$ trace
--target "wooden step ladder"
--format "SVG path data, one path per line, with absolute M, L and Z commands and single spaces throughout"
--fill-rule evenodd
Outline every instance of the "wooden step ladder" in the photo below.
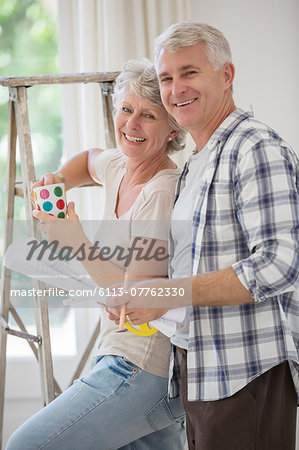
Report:
M 114 127 L 112 115 L 112 95 L 114 81 L 119 72 L 62 74 L 37 76 L 0 78 L 0 85 L 8 87 L 9 93 L 8 142 L 8 156 L 6 186 L 6 205 L 5 220 L 4 253 L 13 240 L 14 210 L 14 199 L 16 195 L 23 196 L 25 201 L 26 219 L 28 236 L 40 237 L 36 227 L 37 222 L 32 216 L 32 208 L 30 198 L 30 188 L 35 179 L 35 174 L 30 131 L 26 88 L 40 85 L 78 83 L 98 83 L 102 95 L 103 113 L 107 148 L 114 147 L 115 143 Z M 11 271 L 3 266 L 1 276 L 0 331 L 0 450 L 2 441 L 5 387 L 7 335 L 10 334 L 26 340 L 31 348 L 38 362 L 42 391 L 42 399 L 45 406 L 62 392 L 54 377 L 53 370 L 47 297 L 38 296 L 34 298 L 36 329 L 38 334 L 34 335 L 28 333 L 24 324 L 10 300 Z M 76 369 L 71 382 L 80 376 L 98 335 L 100 326 L 98 322 Z M 16 147 L 17 137 L 19 141 L 22 183 L 22 188 L 17 186 L 16 177 Z M 45 290 L 45 284 L 41 282 L 32 280 L 33 288 Z M 19 330 L 11 329 L 9 325 L 10 314 L 18 325 Z

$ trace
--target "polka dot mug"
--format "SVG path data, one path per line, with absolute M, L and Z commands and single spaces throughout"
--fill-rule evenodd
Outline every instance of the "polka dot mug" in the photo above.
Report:
M 66 218 L 66 209 L 67 205 L 66 200 L 65 187 L 63 183 L 57 183 L 59 184 L 54 184 L 37 187 L 33 189 L 36 208 L 37 209 L 59 218 Z

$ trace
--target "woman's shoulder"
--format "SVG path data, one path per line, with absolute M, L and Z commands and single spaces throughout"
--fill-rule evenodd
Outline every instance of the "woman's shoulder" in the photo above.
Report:
M 125 157 L 122 152 L 119 148 L 111 148 L 105 150 L 98 155 L 97 160 L 98 160 L 103 163 L 105 162 L 108 163 L 111 161 L 121 161 L 125 162 Z
M 95 169 L 100 180 L 104 182 L 107 172 L 112 170 L 113 172 L 117 172 L 122 169 L 125 165 L 126 159 L 121 150 L 117 148 L 113 148 L 105 150 L 98 155 L 95 161 Z
M 147 184 L 144 189 L 146 195 L 152 192 L 163 191 L 173 193 L 177 182 L 182 170 L 178 168 L 174 169 L 165 169 L 158 172 Z
M 164 169 L 156 174 L 147 184 L 143 189 L 138 199 L 135 203 L 132 213 L 133 222 L 132 231 L 132 235 L 137 236 L 142 236 L 152 237 L 156 239 L 167 240 L 169 228 L 169 222 L 172 212 L 174 200 L 176 185 L 180 173 L 180 169 Z
M 169 215 L 168 211 L 172 210 L 176 186 L 180 173 L 180 169 L 164 169 L 156 174 L 147 184 L 143 189 L 139 197 L 139 201 L 135 204 L 136 209 L 141 211 L 148 210 L 149 214 L 151 218 L 151 211 L 155 210 L 159 211 L 157 217 L 164 215 Z

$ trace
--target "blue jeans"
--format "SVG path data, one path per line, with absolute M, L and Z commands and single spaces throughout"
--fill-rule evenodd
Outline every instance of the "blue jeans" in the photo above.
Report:
M 183 450 L 185 441 L 184 412 L 179 398 L 167 401 L 167 379 L 145 372 L 125 358 L 109 355 L 97 357 L 92 369 L 87 376 L 77 381 L 61 395 L 18 428 L 9 439 L 6 450 L 35 450 L 44 449 L 113 450 L 117 449 L 128 450 Z

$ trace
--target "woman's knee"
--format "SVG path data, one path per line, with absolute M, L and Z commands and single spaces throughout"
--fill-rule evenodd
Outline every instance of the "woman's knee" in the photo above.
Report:
M 13 433 L 10 437 L 5 448 L 5 450 L 37 450 L 38 446 L 34 446 L 34 440 L 33 438 L 28 440 L 28 435 L 25 428 L 25 424 L 23 424 L 23 425 L 13 432 Z
M 40 449 L 42 445 L 45 438 L 43 430 L 46 428 L 46 424 L 49 418 L 44 416 L 45 408 L 43 408 L 27 420 L 18 428 L 13 432 L 8 441 L 5 450 L 36 450 Z

